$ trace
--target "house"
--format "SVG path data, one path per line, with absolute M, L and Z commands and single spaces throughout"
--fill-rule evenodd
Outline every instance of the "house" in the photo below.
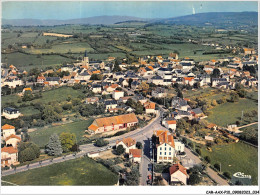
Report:
M 188 111 L 180 110 L 176 110 L 172 113 L 172 117 L 174 117 L 176 119 L 188 118 L 190 121 L 192 118 L 192 114 Z
M 245 55 L 249 55 L 254 54 L 256 53 L 254 49 L 252 48 L 243 48 Z
M 128 99 L 132 98 L 132 96 L 125 96 L 127 97 L 123 97 L 119 98 L 118 102 L 121 103 L 126 103 Z
M 116 100 L 105 100 L 104 102 L 105 108 L 106 110 L 111 109 L 113 109 L 117 107 L 118 105 Z
M 97 84 L 93 84 L 92 87 L 92 91 L 95 93 L 101 93 L 102 91 L 101 85 Z
M 6 124 L 2 126 L 3 139 L 5 140 L 7 138 L 12 135 L 13 135 L 17 134 L 15 132 L 15 127 L 11 125 L 7 124 Z
M 211 123 L 207 125 L 207 128 L 213 130 L 217 130 L 217 125 L 213 123 Z
M 14 108 L 8 107 L 3 109 L 3 114 L 2 114 L 5 118 L 9 119 L 13 119 L 17 118 L 22 114 L 19 112 L 20 111 Z
M 98 152 L 91 152 L 87 153 L 87 154 L 89 158 L 94 158 L 98 157 L 100 153 Z
M 152 97 L 159 98 L 166 97 L 167 95 L 167 89 L 160 87 L 158 87 L 153 90 L 152 91 L 152 95 L 151 93 Z
M 135 126 L 138 122 L 138 120 L 135 114 L 134 113 L 130 113 L 130 114 L 121 115 L 109 117 L 95 119 L 92 124 L 88 127 L 88 131 L 95 134 L 98 133 L 102 133 L 108 131 L 120 130 L 124 130 L 128 127 L 130 127 Z
M 176 139 L 174 139 L 175 147 L 176 154 L 177 153 L 184 152 L 185 145 L 180 141 Z
M 205 136 L 205 140 L 208 141 L 213 141 L 215 139 L 211 136 Z
M 47 79 L 43 76 L 38 76 L 37 79 L 37 83 L 43 84 L 46 80 Z
M 176 124 L 177 124 L 176 120 L 167 120 L 165 123 L 165 127 L 168 129 L 170 129 L 174 131 L 176 130 Z
M 168 135 L 167 130 L 158 130 L 155 132 L 156 140 L 156 149 L 157 159 L 157 163 L 162 162 L 173 162 L 175 155 L 176 157 L 175 149 L 175 145 L 174 140 L 172 135 Z
M 184 85 L 188 85 L 193 86 L 194 82 L 195 84 L 194 77 L 183 77 L 183 83 Z
M 224 83 L 228 82 L 226 78 L 212 78 L 211 83 L 212 87 L 216 87 L 219 83 Z
M 13 134 L 11 135 L 5 139 L 5 142 L 7 147 L 11 146 L 15 148 L 17 148 L 18 143 L 21 142 L 21 138 L 18 136 Z
M 191 112 L 192 116 L 195 118 L 201 118 L 205 116 L 203 112 L 200 108 L 194 108 L 196 109 L 192 109 Z
M 146 114 L 152 113 L 155 114 L 156 112 L 155 107 L 155 103 L 153 102 L 146 102 L 144 105 Z
M 122 97 L 124 97 L 124 91 L 120 91 L 116 90 L 112 92 L 112 97 L 116 100 L 118 100 Z
M 11 165 L 15 165 L 19 164 L 18 159 L 18 150 L 16 148 L 12 147 L 4 147 L 2 148 L 1 149 L 1 166 L 4 167 L 8 166 L 9 168 Z
M 142 151 L 141 149 L 129 149 L 129 158 L 130 160 L 131 158 L 132 162 L 141 163 Z
M 189 177 L 187 173 L 187 169 L 184 167 L 179 163 L 175 164 L 174 164 L 169 168 L 170 180 L 170 184 L 174 184 L 179 183 L 185 185 L 187 185 L 187 180 Z
M 151 78 L 151 82 L 155 84 L 156 85 L 163 85 L 163 78 L 160 76 L 154 76 Z
M 91 104 L 98 103 L 99 99 L 98 97 L 88 97 L 90 98 L 86 98 L 85 103 L 87 104 Z
M 190 108 L 190 107 L 187 102 L 187 101 L 179 97 L 175 96 L 172 100 L 172 101 L 171 103 L 173 108 L 184 111 L 188 111 Z
M 29 91 L 27 92 L 32 92 L 32 89 L 30 88 L 24 88 L 22 92 L 22 94 L 26 94 L 24 93 L 26 92 Z
M 132 149 L 136 149 L 136 140 L 129 137 L 130 138 L 124 138 L 121 140 L 116 142 L 116 147 L 119 147 L 117 146 L 122 145 L 125 150 L 125 154 L 126 153 L 128 154 L 131 148 Z

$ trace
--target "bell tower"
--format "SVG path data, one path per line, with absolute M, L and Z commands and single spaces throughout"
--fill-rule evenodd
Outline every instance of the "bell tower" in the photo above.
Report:
M 89 66 L 89 58 L 87 56 L 87 51 L 86 49 L 82 63 L 83 66 L 87 66 L 88 69 Z

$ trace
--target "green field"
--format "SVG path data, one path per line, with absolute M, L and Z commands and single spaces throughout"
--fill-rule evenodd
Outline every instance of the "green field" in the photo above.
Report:
M 232 124 L 233 124 L 240 119 L 242 112 L 242 111 L 246 112 L 254 110 L 257 110 L 257 104 L 255 100 L 247 99 L 240 99 L 239 101 L 234 103 L 228 102 L 225 103 L 217 106 L 211 109 L 212 113 L 207 119 L 208 121 L 216 124 L 222 126 L 226 126 Z
M 251 175 L 252 177 L 252 183 L 253 185 L 257 185 L 258 179 L 258 149 L 247 144 L 241 143 L 243 142 L 239 142 L 237 143 L 228 144 L 222 145 L 216 145 L 212 147 L 212 152 L 208 151 L 204 146 L 202 149 L 202 157 L 209 156 L 211 160 L 211 164 L 213 165 L 216 163 L 221 163 L 221 171 L 223 172 L 227 171 L 233 174 L 237 172 L 242 172 L 246 175 Z
M 55 101 L 59 102 L 64 101 L 68 98 L 69 95 L 72 98 L 76 98 L 80 96 L 84 96 L 83 92 L 80 90 L 74 90 L 73 88 L 69 87 L 62 87 L 58 88 L 42 92 L 42 98 L 37 99 L 30 101 L 34 103 L 37 102 L 47 103 L 50 102 Z M 8 96 L 3 96 L 1 97 L 1 101 L 2 105 L 9 103 L 21 104 L 22 103 L 17 103 L 19 96 L 15 95 L 6 95 Z
M 78 142 L 81 139 L 85 132 L 84 132 L 93 121 L 93 119 L 87 119 L 89 120 L 84 120 L 70 123 L 58 126 L 51 127 L 45 128 L 40 128 L 37 130 L 28 134 L 30 135 L 32 141 L 41 147 L 43 147 L 48 143 L 49 139 L 50 136 L 54 133 L 58 134 L 58 135 L 63 132 L 75 133 Z
M 55 164 L 48 166 L 30 170 L 25 172 L 18 173 L 13 175 L 2 177 L 2 180 L 7 181 L 13 183 L 17 185 L 73 185 L 115 185 L 118 180 L 118 176 L 114 173 L 107 169 L 107 168 L 91 159 L 86 157 Z M 5 182 L 2 182 L 2 186 L 6 184 Z
M 2 63 L 6 63 L 15 65 L 17 68 L 22 69 L 29 70 L 36 67 L 41 68 L 45 68 L 50 66 L 54 67 L 58 65 L 60 65 L 64 62 L 69 62 L 73 61 L 67 58 L 56 55 L 44 55 L 40 57 L 42 58 L 38 58 L 37 55 L 29 55 L 21 53 L 12 53 L 10 54 L 2 54 Z
M 24 107 L 18 110 L 25 116 L 30 116 L 33 115 L 38 114 L 41 112 L 37 109 L 36 109 L 32 106 L 27 106 L 29 107 Z

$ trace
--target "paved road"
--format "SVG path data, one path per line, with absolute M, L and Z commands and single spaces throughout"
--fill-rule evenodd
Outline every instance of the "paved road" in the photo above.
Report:
M 256 124 L 258 124 L 258 122 L 253 122 L 255 123 L 251 123 L 243 126 L 238 127 L 238 129 L 239 129 L 250 126 Z

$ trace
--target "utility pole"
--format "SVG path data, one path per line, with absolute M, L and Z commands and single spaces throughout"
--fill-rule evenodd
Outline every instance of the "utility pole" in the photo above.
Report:
M 241 122 L 243 119 L 243 111 L 242 109 Z

